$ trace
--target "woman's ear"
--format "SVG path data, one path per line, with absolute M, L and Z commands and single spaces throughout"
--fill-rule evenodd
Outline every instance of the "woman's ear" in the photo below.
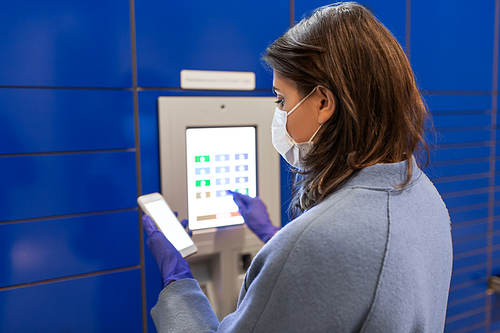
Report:
M 321 104 L 318 111 L 318 123 L 323 124 L 329 120 L 333 115 L 336 109 L 336 101 L 334 96 L 332 92 L 328 89 L 322 86 L 318 86 L 318 91 L 320 94 L 321 100 Z

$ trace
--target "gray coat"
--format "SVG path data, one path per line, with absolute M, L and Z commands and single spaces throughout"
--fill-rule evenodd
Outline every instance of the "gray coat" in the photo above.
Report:
M 284 227 L 262 248 L 253 261 L 244 280 L 236 311 L 225 318 L 219 323 L 208 302 L 195 280 L 187 279 L 174 282 L 162 290 L 157 304 L 151 312 L 159 332 L 368 332 L 393 333 L 416 332 L 443 332 L 452 265 L 452 251 L 449 214 L 440 196 L 430 181 L 413 162 L 413 173 L 411 183 L 400 191 L 393 186 L 402 183 L 406 174 L 406 162 L 392 164 L 381 164 L 363 169 L 337 192 Z

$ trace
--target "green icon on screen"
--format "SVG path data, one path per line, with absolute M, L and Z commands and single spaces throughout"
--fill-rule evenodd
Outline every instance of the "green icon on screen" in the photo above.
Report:
M 199 156 L 195 156 L 195 161 L 196 163 L 201 162 L 209 162 L 210 160 L 210 159 L 209 155 L 201 155 Z
M 210 180 L 197 180 L 196 183 L 196 187 L 210 186 Z
M 249 191 L 249 189 L 247 188 L 238 188 L 240 189 L 236 189 L 235 192 L 237 192 L 241 194 L 248 195 Z

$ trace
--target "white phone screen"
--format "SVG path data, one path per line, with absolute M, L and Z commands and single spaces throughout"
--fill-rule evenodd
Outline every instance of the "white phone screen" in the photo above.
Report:
M 256 129 L 253 125 L 245 127 L 229 127 L 187 128 L 186 133 L 187 183 L 188 201 L 188 212 L 189 226 L 191 230 L 240 224 L 244 222 L 232 197 L 226 190 L 230 190 L 254 197 L 257 195 L 257 182 Z
M 157 200 L 145 204 L 147 210 L 158 226 L 175 248 L 179 251 L 193 245 L 193 242 L 164 200 Z

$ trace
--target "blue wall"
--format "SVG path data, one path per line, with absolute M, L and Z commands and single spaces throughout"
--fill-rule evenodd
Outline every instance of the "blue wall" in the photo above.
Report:
M 268 44 L 281 35 L 290 24 L 290 16 L 299 21 L 304 13 L 327 2 L 310 0 L 290 0 L 237 2 L 228 0 L 179 2 L 150 0 L 114 1 L 45 1 L 21 0 L 3 4 L 0 15 L 0 189 L 0 332 L 34 331 L 121 332 L 156 331 L 148 312 L 156 301 L 161 285 L 158 269 L 144 243 L 136 202 L 138 194 L 160 191 L 157 109 L 157 97 L 201 95 L 270 96 L 271 76 L 261 67 L 259 56 Z M 438 145 L 432 150 L 432 164 L 425 170 L 435 183 L 450 210 L 455 257 L 446 328 L 446 332 L 485 332 L 500 330 L 500 298 L 486 295 L 487 277 L 500 274 L 500 180 L 497 176 L 496 117 L 498 85 L 498 0 L 475 6 L 465 1 L 442 0 L 430 6 L 418 1 L 373 0 L 364 2 L 394 34 L 409 55 L 420 86 L 434 118 L 435 132 L 428 137 Z M 254 71 L 256 76 L 257 91 L 244 93 L 181 91 L 179 78 L 181 69 Z M 283 223 L 289 191 L 287 187 L 289 174 L 282 172 Z

